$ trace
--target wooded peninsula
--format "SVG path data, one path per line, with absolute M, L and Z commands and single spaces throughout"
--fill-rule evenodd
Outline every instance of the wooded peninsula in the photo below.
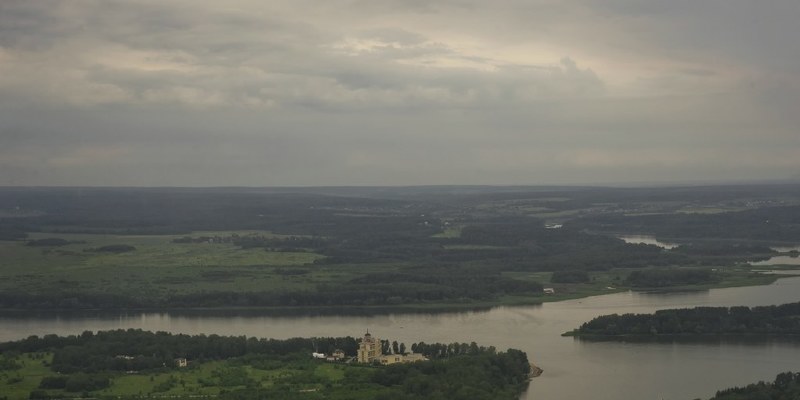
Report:
M 677 309 L 659 310 L 652 314 L 614 314 L 599 316 L 585 323 L 573 331 L 564 334 L 589 339 L 615 339 L 673 337 L 744 336 L 759 337 L 779 336 L 800 339 L 800 302 L 775 306 L 747 307 L 698 307 L 686 309 Z
M 410 346 L 424 361 L 383 365 L 379 363 L 359 363 L 354 359 L 360 342 L 352 337 L 274 339 L 157 333 L 131 329 L 99 332 L 68 336 L 46 335 L 0 344 L 0 400 L 90 397 L 102 399 L 135 399 L 148 397 L 191 398 L 215 398 L 223 400 L 274 399 L 437 399 L 446 400 L 517 399 L 528 384 L 531 368 L 525 352 L 512 349 L 501 351 L 471 343 L 431 344 L 415 343 Z M 341 354 L 336 358 L 320 359 L 318 354 Z M 391 345 L 384 348 L 392 354 Z
M 769 400 L 795 400 L 800 398 L 800 373 L 786 372 L 777 375 L 773 382 L 760 382 L 741 387 L 736 387 L 718 391 L 714 397 L 709 400 L 758 400 L 762 399 Z

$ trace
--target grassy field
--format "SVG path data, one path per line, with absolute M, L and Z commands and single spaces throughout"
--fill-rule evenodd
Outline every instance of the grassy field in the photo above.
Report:
M 301 289 L 312 287 L 312 282 L 326 281 L 331 273 L 322 268 L 304 267 L 323 257 L 311 252 L 289 252 L 267 251 L 261 248 L 241 249 L 231 243 L 173 243 L 172 240 L 183 236 L 155 235 L 142 236 L 34 233 L 29 239 L 60 238 L 72 243 L 62 246 L 25 246 L 26 242 L 0 241 L 0 290 L 23 290 L 33 292 L 52 290 L 54 285 L 59 289 L 83 290 L 125 294 L 132 293 L 151 295 L 178 294 L 206 290 L 261 290 L 279 287 Z M 104 246 L 121 244 L 135 247 L 134 252 L 110 253 L 86 251 Z M 249 232 L 197 232 L 194 236 L 227 236 L 233 233 L 243 235 Z M 289 268 L 309 268 L 308 273 L 296 275 L 281 273 Z M 257 232 L 266 236 L 270 232 Z
M 511 247 L 506 246 L 484 245 L 459 244 L 458 244 L 454 245 L 444 245 L 443 248 L 449 250 L 486 250 L 507 249 L 511 249 Z
M 334 389 L 345 384 L 345 371 L 349 369 L 352 376 L 362 370 L 366 373 L 370 367 L 321 362 L 309 359 L 295 359 L 290 361 L 269 363 L 269 368 L 258 368 L 236 359 L 222 361 L 194 362 L 185 368 L 141 373 L 112 373 L 109 387 L 90 392 L 91 397 L 112 398 L 166 397 L 177 398 L 215 397 L 222 392 L 247 388 L 251 390 L 270 389 L 312 393 L 325 388 Z M 53 355 L 46 353 L 26 353 L 18 356 L 9 356 L 19 365 L 20 369 L 0 371 L 0 399 L 15 400 L 28 399 L 31 391 L 37 390 L 43 377 L 59 375 L 48 368 Z M 83 397 L 82 393 L 74 393 L 56 389 L 48 389 L 47 395 L 68 398 Z M 364 387 L 362 391 L 369 393 L 369 387 Z
M 52 375 L 52 371 L 48 367 L 49 363 L 52 359 L 52 354 L 36 353 L 28 353 L 15 357 L 10 357 L 7 355 L 0 355 L 0 359 L 12 359 L 20 368 L 15 370 L 9 369 L 4 370 L 0 369 L 0 398 L 15 399 L 27 399 L 30 392 L 38 387 L 42 377 Z

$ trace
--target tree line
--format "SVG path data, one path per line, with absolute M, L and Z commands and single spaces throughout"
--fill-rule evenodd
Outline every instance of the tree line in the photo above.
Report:
M 591 338 L 592 336 L 609 337 L 631 335 L 649 336 L 664 335 L 791 335 L 800 335 L 800 302 L 774 306 L 748 307 L 744 306 L 730 307 L 698 307 L 687 309 L 679 309 L 659 310 L 652 314 L 615 314 L 599 316 L 583 324 L 571 334 Z
M 625 232 L 634 232 L 642 234 L 650 234 L 660 238 L 707 238 L 747 240 L 762 242 L 795 242 L 800 236 L 800 205 L 763 207 L 749 210 L 711 214 L 670 213 L 632 216 L 623 213 L 591 216 L 569 222 L 571 226 L 598 231 Z
M 773 382 L 766 382 L 762 381 L 742 387 L 736 387 L 718 391 L 711 400 L 792 400 L 800 399 L 800 373 L 789 372 L 785 372 L 777 375 Z
M 17 341 L 0 343 L 0 352 L 12 361 L 15 354 L 49 352 L 53 354 L 52 362 L 46 364 L 54 374 L 41 377 L 38 388 L 30 393 L 30 399 L 44 399 L 64 397 L 64 393 L 81 393 L 88 398 L 96 391 L 110 386 L 114 379 L 128 371 L 137 371 L 141 374 L 158 373 L 177 369 L 175 358 L 189 358 L 194 365 L 213 360 L 226 360 L 225 368 L 217 368 L 210 377 L 201 377 L 202 384 L 222 387 L 218 397 L 223 400 L 278 399 L 305 399 L 314 395 L 296 390 L 298 384 L 328 382 L 320 387 L 318 394 L 331 399 L 370 399 L 389 400 L 454 399 L 461 400 L 516 399 L 527 386 L 531 366 L 524 352 L 512 349 L 502 352 L 472 343 L 413 343 L 411 348 L 428 356 L 431 361 L 377 367 L 357 364 L 344 365 L 344 379 L 335 383 L 323 380 L 315 374 L 310 352 L 330 353 L 339 348 L 349 356 L 355 356 L 358 341 L 352 337 L 322 338 L 260 339 L 242 336 L 190 335 L 129 329 L 96 332 L 87 331 L 79 335 L 61 336 L 53 335 L 33 336 Z M 291 369 L 297 372 L 282 377 L 277 376 L 274 385 L 266 386 L 254 381 L 240 370 L 244 366 L 265 370 Z M 174 377 L 159 384 L 155 391 L 164 392 L 178 384 Z M 383 351 L 403 352 L 404 344 L 383 342 Z M 7 363 L 9 369 L 20 368 L 12 363 Z
M 52 370 L 61 373 L 143 370 L 166 367 L 174 369 L 176 358 L 185 358 L 195 360 L 220 360 L 252 354 L 284 355 L 301 352 L 309 353 L 316 352 L 332 353 L 336 349 L 340 349 L 349 355 L 354 356 L 358 347 L 356 340 L 352 337 L 326 338 L 294 338 L 283 340 L 236 336 L 170 334 L 166 332 L 152 332 L 135 329 L 96 332 L 86 331 L 79 335 L 59 336 L 52 334 L 40 337 L 34 335 L 22 340 L 0 344 L 0 352 L 14 351 L 24 353 L 49 351 L 53 353 Z
M 647 288 L 667 287 L 672 286 L 710 284 L 721 281 L 722 277 L 720 273 L 706 269 L 669 268 L 667 269 L 652 269 L 632 271 L 623 282 L 627 285 L 638 288 L 642 287 Z

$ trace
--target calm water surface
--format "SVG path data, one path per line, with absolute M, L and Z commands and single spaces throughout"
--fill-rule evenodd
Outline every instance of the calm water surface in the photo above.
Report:
M 722 289 L 698 292 L 663 294 L 622 293 L 527 307 L 503 307 L 488 311 L 435 314 L 400 314 L 376 316 L 311 316 L 289 317 L 259 316 L 181 316 L 156 313 L 98 317 L 84 316 L 40 317 L 0 317 L 0 341 L 15 340 L 34 334 L 75 334 L 87 330 L 131 328 L 177 332 L 284 338 L 299 336 L 357 336 L 367 329 L 376 336 L 404 342 L 408 345 L 415 341 L 436 342 L 472 341 L 501 348 L 515 347 L 526 351 L 534 362 L 546 370 L 542 376 L 533 380 L 523 399 L 588 399 L 599 400 L 680 399 L 709 398 L 718 389 L 774 378 L 777 373 L 789 370 L 800 371 L 800 343 L 785 342 L 680 344 L 672 343 L 592 343 L 559 336 L 598 315 L 609 313 L 652 312 L 658 309 L 699 306 L 766 305 L 800 301 L 800 278 L 784 278 L 769 286 Z

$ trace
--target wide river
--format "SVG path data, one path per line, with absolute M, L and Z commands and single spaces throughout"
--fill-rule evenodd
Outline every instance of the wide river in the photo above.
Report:
M 431 314 L 393 314 L 377 316 L 297 316 L 287 317 L 240 315 L 210 316 L 186 316 L 156 313 L 103 316 L 0 317 L 0 341 L 15 340 L 34 334 L 75 334 L 87 330 L 130 328 L 199 334 L 241 335 L 278 338 L 318 336 L 358 336 L 367 329 L 376 336 L 409 344 L 416 341 L 435 342 L 476 342 L 504 349 L 510 347 L 522 349 L 546 372 L 540 377 L 533 379 L 524 399 L 658 400 L 708 398 L 719 389 L 765 380 L 772 380 L 777 373 L 790 370 L 800 371 L 800 343 L 777 341 L 754 343 L 590 343 L 559 335 L 598 315 L 610 313 L 649 313 L 658 309 L 699 306 L 768 305 L 800 301 L 800 277 L 782 279 L 768 286 L 720 289 L 697 292 L 665 294 L 620 293 L 527 307 L 504 307 L 483 311 Z

